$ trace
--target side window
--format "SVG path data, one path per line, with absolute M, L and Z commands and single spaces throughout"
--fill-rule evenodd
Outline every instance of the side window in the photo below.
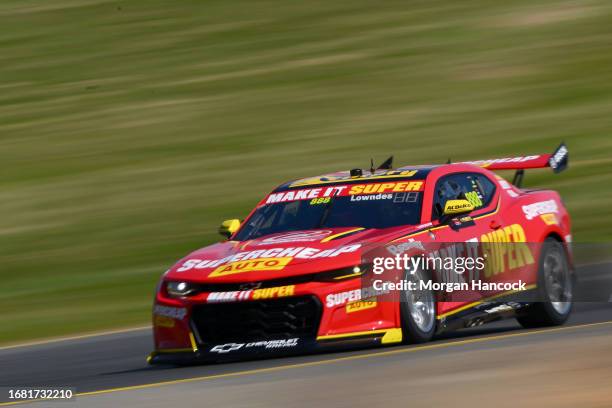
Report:
M 481 174 L 472 174 L 474 179 L 479 192 L 480 192 L 483 205 L 481 206 L 485 206 L 489 205 L 494 196 L 495 192 L 495 185 L 490 179 L 485 176 Z
M 472 203 L 475 208 L 487 206 L 493 198 L 495 191 L 495 186 L 493 182 L 483 175 L 475 173 L 456 173 L 444 177 L 438 180 L 434 193 L 432 215 L 432 219 L 438 219 L 442 214 L 447 200 L 458 199 L 466 199 Z

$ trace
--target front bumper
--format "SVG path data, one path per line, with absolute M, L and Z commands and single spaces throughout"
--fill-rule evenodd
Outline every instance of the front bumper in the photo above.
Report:
M 211 352 L 210 348 L 203 350 L 198 349 L 160 350 L 153 351 L 147 358 L 148 364 L 164 364 L 187 365 L 202 363 L 226 362 L 240 360 L 297 355 L 309 353 L 326 352 L 342 349 L 343 350 L 398 343 L 402 342 L 402 330 L 398 328 L 366 331 L 362 332 L 346 333 L 339 335 L 323 336 L 315 340 L 309 339 L 297 339 L 295 348 L 269 348 L 261 347 L 257 349 L 246 347 L 246 342 L 238 349 L 234 349 L 239 343 L 229 343 L 215 346 L 226 346 L 227 353 L 219 353 Z
M 390 301 L 382 294 L 365 299 L 355 299 L 354 292 L 360 290 L 360 279 L 338 283 L 309 283 L 295 286 L 289 291 L 268 293 L 291 293 L 287 297 L 253 300 L 220 302 L 210 302 L 209 292 L 200 296 L 180 299 L 168 298 L 158 292 L 154 309 L 154 334 L 156 349 L 148 358 L 150 364 L 165 363 L 184 364 L 309 353 L 334 349 L 396 343 L 402 340 L 397 303 Z

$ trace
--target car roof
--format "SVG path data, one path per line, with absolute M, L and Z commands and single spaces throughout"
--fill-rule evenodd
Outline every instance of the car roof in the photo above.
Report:
M 434 169 L 442 165 L 420 165 L 416 166 L 405 166 L 395 169 L 380 169 L 373 172 L 369 169 L 361 169 L 363 175 L 351 177 L 350 170 L 293 180 L 285 183 L 277 187 L 273 192 L 277 192 L 301 188 L 306 188 L 318 186 L 341 184 L 351 184 L 367 182 L 402 180 L 425 180 L 430 172 Z

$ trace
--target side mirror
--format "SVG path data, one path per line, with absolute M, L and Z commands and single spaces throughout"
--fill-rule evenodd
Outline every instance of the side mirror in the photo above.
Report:
M 444 208 L 443 215 L 454 215 L 465 214 L 470 212 L 474 210 L 474 205 L 469 201 L 465 199 L 458 199 L 454 200 L 450 200 L 446 201 Z
M 239 228 L 240 226 L 240 220 L 238 219 L 230 219 L 223 221 L 221 225 L 218 230 L 219 234 L 220 234 L 227 238 L 231 237 Z

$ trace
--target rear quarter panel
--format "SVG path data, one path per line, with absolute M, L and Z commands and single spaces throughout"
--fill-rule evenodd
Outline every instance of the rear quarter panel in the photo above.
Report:
M 504 216 L 508 222 L 521 224 L 525 230 L 526 236 L 528 242 L 542 242 L 549 236 L 555 236 L 563 242 L 571 242 L 571 219 L 558 193 L 550 190 L 527 190 L 521 192 L 518 197 L 507 200 L 508 204 L 506 207 Z

